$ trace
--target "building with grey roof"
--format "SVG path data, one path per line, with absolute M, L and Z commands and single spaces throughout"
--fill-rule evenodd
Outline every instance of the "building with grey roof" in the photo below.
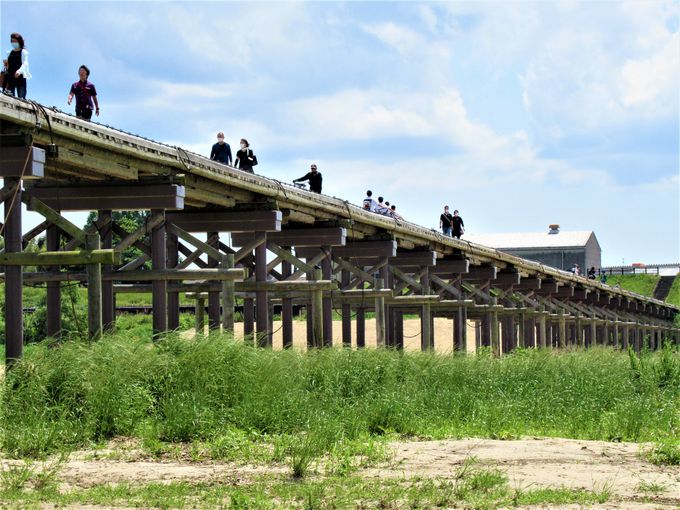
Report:
M 569 271 L 575 263 L 581 267 L 581 275 L 585 275 L 588 268 L 593 267 L 597 269 L 601 267 L 601 248 L 593 231 L 560 231 L 559 225 L 550 225 L 549 231 L 537 232 L 465 235 L 463 239 L 479 244 L 498 249 L 507 253 L 531 260 L 563 270 Z

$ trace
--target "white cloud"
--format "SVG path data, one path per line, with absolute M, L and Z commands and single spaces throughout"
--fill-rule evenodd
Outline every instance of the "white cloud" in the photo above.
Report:
M 676 33 L 666 39 L 665 43 L 659 50 L 648 57 L 639 59 L 627 59 L 621 72 L 623 104 L 627 107 L 649 104 L 662 97 L 662 106 L 670 106 L 666 103 L 675 99 L 676 103 L 678 95 L 677 87 L 679 82 L 680 68 L 680 33 Z

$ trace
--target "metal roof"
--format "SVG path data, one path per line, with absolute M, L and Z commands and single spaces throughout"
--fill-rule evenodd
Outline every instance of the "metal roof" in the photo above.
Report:
M 524 249 L 547 248 L 585 247 L 591 236 L 595 236 L 593 231 L 560 231 L 555 234 L 550 234 L 546 232 L 501 233 L 464 235 L 464 239 L 479 244 L 499 249 Z

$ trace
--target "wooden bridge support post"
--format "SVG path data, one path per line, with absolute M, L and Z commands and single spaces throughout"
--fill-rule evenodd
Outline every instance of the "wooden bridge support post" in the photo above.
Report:
M 309 293 L 306 305 L 306 327 L 307 345 L 307 349 L 311 349 L 315 346 L 314 341 L 313 314 L 313 293 Z M 314 273 L 315 272 L 311 271 L 306 272 L 306 277 L 309 282 L 315 279 Z M 314 257 L 306 257 L 306 263 L 309 265 L 313 258 Z
M 564 350 L 566 347 L 566 319 L 564 315 L 565 314 L 561 314 L 559 318 L 558 342 L 559 348 Z
M 332 347 L 333 343 L 333 314 L 332 301 L 329 293 L 326 293 L 323 298 L 323 345 L 327 347 Z M 322 260 L 322 276 L 324 280 L 332 280 L 332 264 L 330 254 L 331 246 L 325 246 L 321 249 L 329 255 Z
M 578 348 L 583 348 L 583 327 L 581 318 L 580 314 L 576 316 L 574 323 L 574 346 Z
M 611 345 L 610 333 L 609 320 L 605 320 L 605 321 L 602 327 L 603 332 L 603 336 L 602 341 L 603 346 L 607 346 Z
M 215 331 L 219 332 L 220 324 L 220 292 L 215 290 L 210 290 L 208 293 L 208 320 L 209 334 Z M 219 250 L 219 232 L 207 232 L 207 244 L 218 250 Z M 213 268 L 217 268 L 221 262 L 219 259 L 208 256 L 208 267 Z
M 376 344 L 378 348 L 386 346 L 386 328 L 385 305 L 384 297 L 379 296 L 375 298 L 375 311 L 376 333 Z M 384 288 L 384 282 L 383 278 L 375 278 L 374 283 L 374 289 L 379 290 Z
M 348 303 L 343 303 L 341 308 L 342 320 L 342 341 L 343 347 L 351 348 L 351 341 L 352 337 L 351 332 L 351 326 L 352 316 L 351 305 Z M 341 288 L 345 288 L 350 284 L 351 278 L 351 273 L 347 270 L 343 269 L 341 272 Z
M 283 349 L 290 349 L 293 345 L 293 306 L 292 299 L 288 297 L 284 297 L 282 301 L 282 314 L 281 312 L 282 325 Z M 290 262 L 282 261 L 282 277 L 284 280 L 292 275 L 292 266 Z
M 365 348 L 365 307 L 359 307 L 356 312 L 356 340 L 357 348 Z
M 179 329 L 180 313 L 180 294 L 177 292 L 170 292 L 167 296 L 167 326 L 170 331 Z M 175 268 L 179 262 L 179 240 L 177 236 L 170 232 L 166 232 L 166 263 L 168 268 Z
M 311 292 L 312 296 L 312 322 L 313 330 L 312 347 L 319 348 L 323 347 L 323 291 L 319 290 L 314 290 Z M 322 270 L 319 268 L 315 268 L 313 272 L 313 279 L 317 281 L 322 279 Z
M 492 325 L 491 316 L 488 312 L 483 314 L 481 320 L 480 341 L 481 347 L 491 347 L 492 343 Z
M 195 331 L 196 337 L 204 336 L 205 332 L 205 296 L 201 293 L 196 294 L 195 313 Z
M 162 280 L 152 281 L 153 331 L 154 340 L 167 331 L 167 281 Z M 162 222 L 152 230 L 151 236 L 152 262 L 152 268 L 155 270 L 166 270 L 166 235 L 165 222 Z M 152 215 L 164 215 L 164 210 L 152 210 Z
M 395 344 L 393 325 L 393 317 L 392 308 L 389 304 L 384 304 L 385 328 L 385 346 L 394 346 Z M 380 270 L 380 277 L 383 281 L 383 288 L 393 288 L 393 276 L 389 267 L 389 259 L 387 259 L 385 265 Z
M 597 345 L 597 324 L 595 316 L 593 311 L 592 317 L 591 315 L 590 328 L 589 347 L 591 347 Z
M 508 317 L 504 316 L 499 319 L 499 322 L 501 330 L 500 332 L 501 352 L 502 354 L 506 354 L 509 350 L 509 332 Z
M 421 348 L 422 352 L 434 349 L 434 333 L 432 325 L 433 324 L 430 304 L 423 304 L 421 307 Z M 421 278 L 420 282 L 423 287 L 421 294 L 425 295 L 429 295 L 430 291 L 430 286 L 429 269 Z
M 271 332 L 269 328 L 269 321 L 268 317 L 269 313 L 268 291 L 258 290 L 256 293 L 256 316 L 257 344 L 261 347 L 271 347 L 272 343 Z M 266 258 L 267 250 L 266 241 L 255 248 L 255 278 L 256 282 L 267 282 L 267 262 Z M 264 235 L 264 233 L 257 233 L 256 236 Z
M 393 321 L 392 319 L 393 327 L 393 337 L 394 341 L 393 346 L 400 350 L 404 350 L 404 333 L 403 329 L 404 321 L 404 312 L 400 310 L 393 310 Z
M 112 331 L 115 327 L 115 297 L 113 289 L 113 281 L 108 280 L 102 282 L 102 318 L 104 331 Z M 100 233 L 101 247 L 104 249 L 112 249 L 112 244 L 113 232 L 111 222 L 112 213 L 111 210 L 100 210 L 98 213 L 98 221 L 104 220 L 105 224 Z M 113 265 L 105 265 L 101 267 L 103 271 L 112 271 Z M 48 246 L 48 251 L 51 249 Z
M 525 326 L 525 347 L 529 347 L 536 348 L 536 322 L 533 316 L 528 318 L 527 318 Z
M 14 266 L 6 265 L 5 270 L 5 344 L 6 367 L 10 367 L 14 361 L 20 359 L 23 353 L 23 300 L 22 296 L 23 276 L 23 269 L 21 265 Z M 3 233 L 6 253 L 18 253 L 22 251 L 22 216 L 21 206 L 22 200 L 21 179 L 12 177 L 4 177 L 5 187 L 16 189 L 15 193 L 7 197 L 4 203 L 4 212 L 6 220 Z
M 243 306 L 244 328 L 244 341 L 247 343 L 252 345 L 254 343 L 255 317 L 255 308 L 252 296 L 244 297 Z M 252 267 L 253 261 L 252 253 L 243 257 L 243 267 Z
M 622 327 L 622 349 L 627 350 L 629 346 L 629 341 L 630 329 L 629 325 L 625 324 Z
M 493 310 L 490 312 L 491 334 L 491 343 L 492 351 L 494 356 L 501 356 L 501 348 L 499 334 L 499 326 L 498 315 L 497 311 Z
M 46 297 L 46 309 L 47 313 L 46 322 L 46 333 L 48 337 L 55 338 L 60 338 L 62 326 L 61 319 L 61 283 L 49 281 L 46 285 L 47 286 Z M 60 240 L 60 229 L 55 225 L 51 223 L 46 232 L 46 245 L 47 251 L 58 251 Z M 59 271 L 59 266 L 50 266 L 48 269 L 55 272 Z
M 235 298 L 235 283 L 231 280 L 226 280 L 222 282 L 222 323 L 223 333 L 228 334 L 233 336 L 234 332 L 234 320 Z M 234 254 L 226 254 L 222 256 L 221 267 L 224 269 L 232 269 L 234 266 Z
M 539 317 L 538 334 L 538 347 L 543 348 L 547 348 L 546 322 L 546 317 L 544 313 L 541 313 Z
M 520 312 L 518 316 L 518 320 L 517 322 L 518 326 L 517 339 L 517 346 L 521 348 L 526 348 L 526 322 L 527 324 L 526 315 L 524 312 Z
M 462 352 L 467 352 L 467 333 L 466 329 L 467 317 L 467 309 L 460 301 L 458 307 L 454 312 L 453 325 L 453 352 L 459 351 Z
M 88 309 L 88 338 L 92 341 L 96 341 L 100 339 L 103 331 L 102 308 L 102 279 L 101 264 L 93 264 L 91 263 L 86 265 L 87 279 Z M 100 249 L 100 239 L 98 234 L 87 234 L 86 241 L 86 247 L 90 250 L 96 250 Z M 154 312 L 154 320 L 156 315 Z

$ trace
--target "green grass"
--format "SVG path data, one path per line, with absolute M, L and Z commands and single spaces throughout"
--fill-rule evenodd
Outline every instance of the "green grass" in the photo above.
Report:
M 680 307 L 680 277 L 676 276 L 672 286 L 666 299 L 666 303 L 667 302 L 676 306 Z
M 628 275 L 612 275 L 607 277 L 607 284 L 611 286 L 620 285 L 621 288 L 647 296 L 652 296 L 657 283 L 659 280 L 659 275 L 643 274 L 630 274 Z
M 680 356 L 671 348 L 639 357 L 606 349 L 566 352 L 522 350 L 497 360 L 488 356 L 445 356 L 432 353 L 404 353 L 387 350 L 352 350 L 328 349 L 306 353 L 257 349 L 217 336 L 189 342 L 172 335 L 155 345 L 148 342 L 145 326 L 90 344 L 72 341 L 56 345 L 45 342 L 27 346 L 24 359 L 6 376 L 0 411 L 0 439 L 5 455 L 36 457 L 105 441 L 115 436 L 136 437 L 160 450 L 164 444 L 203 441 L 211 445 L 221 440 L 225 452 L 241 441 L 273 445 L 281 458 L 299 456 L 302 472 L 306 461 L 331 452 L 339 444 L 397 434 L 427 438 L 464 437 L 510 438 L 528 435 L 608 440 L 653 441 L 680 435 Z

